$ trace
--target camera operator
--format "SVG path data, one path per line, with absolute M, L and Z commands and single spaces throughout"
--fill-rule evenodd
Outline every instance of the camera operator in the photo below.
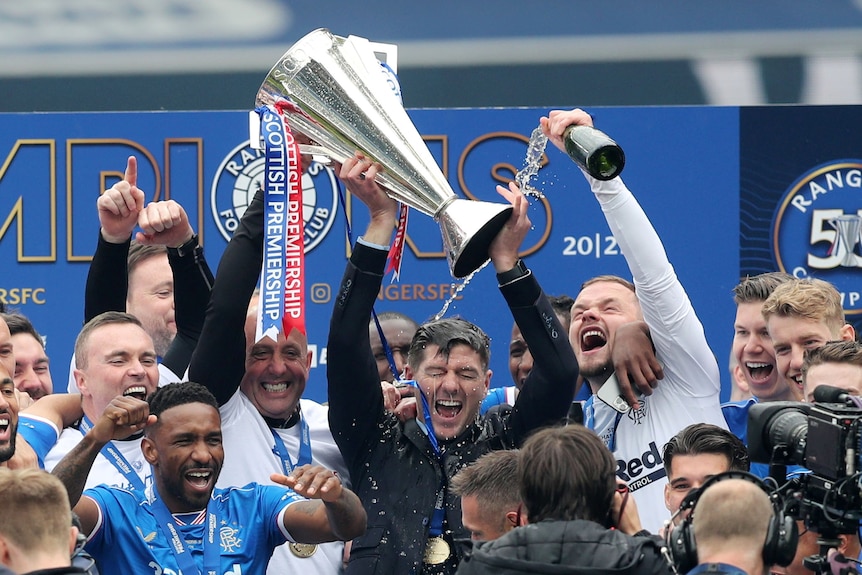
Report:
M 802 368 L 804 390 L 806 401 L 813 403 L 815 399 L 815 390 L 825 385 L 842 389 L 852 396 L 862 397 L 862 343 L 854 341 L 831 341 L 818 348 L 811 349 L 806 352 Z
M 690 518 L 685 520 L 672 534 L 670 543 L 675 561 L 681 568 L 695 561 L 697 565 L 687 573 L 691 575 L 708 572 L 730 575 L 766 575 L 773 562 L 782 559 L 775 554 L 776 543 L 786 562 L 791 556 L 795 541 L 792 530 L 776 540 L 772 528 L 776 518 L 774 508 L 764 488 L 753 481 L 734 477 L 733 473 L 718 475 L 701 488 L 702 493 L 695 494 L 696 500 Z M 677 553 L 678 543 L 682 541 L 683 553 Z M 793 525 L 791 520 L 787 525 Z

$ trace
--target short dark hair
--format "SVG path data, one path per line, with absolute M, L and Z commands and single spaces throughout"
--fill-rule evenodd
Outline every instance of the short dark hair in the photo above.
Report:
M 127 257 L 127 274 L 131 274 L 140 263 L 154 256 L 163 254 L 167 254 L 167 249 L 165 245 L 155 244 L 157 245 L 148 245 L 139 243 L 133 240 L 130 245 Z
M 616 488 L 616 461 L 611 453 L 594 432 L 580 425 L 543 428 L 529 437 L 521 448 L 518 464 L 518 480 L 520 484 L 522 500 L 527 509 L 529 522 L 534 523 L 547 519 L 568 520 L 582 519 L 597 522 L 609 528 L 613 496 Z
M 11 313 L 2 313 L 0 316 L 6 323 L 12 336 L 23 333 L 28 334 L 38 341 L 44 350 L 44 343 L 41 336 L 27 317 L 20 313 L 13 312 Z
M 600 275 L 589 279 L 582 283 L 580 289 L 582 290 L 587 287 L 596 283 L 605 282 L 616 283 L 625 287 L 634 293 L 636 293 L 635 285 L 630 281 L 615 275 L 606 274 L 604 275 Z
M 453 494 L 460 497 L 475 495 L 483 507 L 487 505 L 500 508 L 500 507 L 520 502 L 520 495 L 516 479 L 518 471 L 518 450 L 500 450 L 487 453 L 460 470 L 452 479 L 449 486 Z
M 433 345 L 439 347 L 439 353 L 448 358 L 451 349 L 457 345 L 466 345 L 479 354 L 482 364 L 482 369 L 487 370 L 490 360 L 490 339 L 484 331 L 476 325 L 460 317 L 455 317 L 429 321 L 420 325 L 413 337 L 408 355 L 408 363 L 413 369 L 417 368 L 425 358 L 425 353 L 428 346 Z
M 203 385 L 193 382 L 180 382 L 159 387 L 148 399 L 150 414 L 158 417 L 165 411 L 171 408 L 191 403 L 202 403 L 211 406 L 218 412 L 219 406 L 214 395 Z
M 855 365 L 862 368 L 862 343 L 850 340 L 845 341 L 830 341 L 819 347 L 806 350 L 802 368 L 803 377 L 806 377 L 810 367 L 827 363 L 839 363 Z
M 575 302 L 573 298 L 564 294 L 563 295 L 555 296 L 549 295 L 547 298 L 551 305 L 555 313 L 561 321 L 561 323 L 567 332 L 571 323 L 571 309 Z
M 696 423 L 686 427 L 669 440 L 663 449 L 664 467 L 669 478 L 671 477 L 672 461 L 676 455 L 720 454 L 727 458 L 729 466 L 728 470 L 741 471 L 750 471 L 750 458 L 745 444 L 736 436 L 732 433 L 715 425 L 703 423 Z
M 97 329 L 105 325 L 122 324 L 132 324 L 142 328 L 140 320 L 133 315 L 125 312 L 110 311 L 99 314 L 86 323 L 76 338 L 74 349 L 76 367 L 83 369 L 87 367 L 87 348 L 91 334 Z
M 767 272 L 752 276 L 746 276 L 733 288 L 734 300 L 736 304 L 765 302 L 777 286 L 789 280 L 794 279 L 794 276 L 784 272 Z

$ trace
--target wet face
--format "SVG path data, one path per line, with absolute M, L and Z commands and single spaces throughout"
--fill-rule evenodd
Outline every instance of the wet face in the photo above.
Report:
M 403 373 L 412 339 L 417 327 L 414 324 L 404 319 L 398 318 L 392 318 L 380 321 L 381 327 L 392 354 L 396 369 L 399 375 Z M 369 336 L 371 344 L 371 350 L 378 368 L 380 380 L 390 382 L 394 381 L 394 376 L 392 372 L 375 323 L 371 322 L 369 326 Z
M 715 475 L 729 470 L 730 462 L 724 454 L 703 453 L 695 455 L 675 455 L 672 460 L 668 482 L 665 486 L 665 505 L 672 516 L 678 509 L 684 498 L 693 489 L 701 487 L 705 481 Z M 688 514 L 678 514 L 673 521 L 678 525 Z
M 587 379 L 597 379 L 600 384 L 612 369 L 611 354 L 616 329 L 623 324 L 642 319 L 640 306 L 634 293 L 624 285 L 615 282 L 601 281 L 590 285 L 581 290 L 572 308 L 569 337 L 580 367 L 580 373 Z
M 53 392 L 53 386 L 49 366 L 49 359 L 40 341 L 36 340 L 30 333 L 22 332 L 12 336 L 15 361 L 14 379 L 16 388 L 20 391 L 26 393 L 34 400 L 38 399 Z
M 15 445 L 18 423 L 18 412 L 19 408 L 15 392 L 14 381 L 3 363 L 0 363 L 0 464 L 10 459 L 15 454 Z
M 766 322 L 761 313 L 762 302 L 750 302 L 738 304 L 734 328 L 734 337 L 732 345 L 732 352 L 751 393 L 761 401 L 800 400 L 801 396 L 797 392 L 797 388 L 782 377 L 776 366 L 776 359 L 772 341 L 767 330 Z
M 159 378 L 156 356 L 151 337 L 140 327 L 131 323 L 104 324 L 90 333 L 85 353 L 86 365 L 75 370 L 76 382 L 83 396 L 83 406 L 85 414 L 93 421 L 98 418 L 112 399 L 120 395 L 128 395 L 144 400 L 157 389 Z
M 157 354 L 163 358 L 177 333 L 174 312 L 174 290 L 172 273 L 166 254 L 158 254 L 140 261 L 129 275 L 127 303 L 127 311 L 139 319 L 147 332 L 152 338 Z
M 862 396 L 862 366 L 848 363 L 829 362 L 812 366 L 808 369 L 804 381 L 805 397 L 808 402 L 814 402 L 814 390 L 822 385 L 833 386 L 844 390 L 854 396 Z
M 255 343 L 255 324 L 256 302 L 252 301 L 246 323 L 246 370 L 240 385 L 241 390 L 263 416 L 275 419 L 288 419 L 296 412 L 299 401 L 306 386 L 311 358 L 306 337 L 297 330 L 292 330 L 288 336 L 279 333 L 277 342 L 267 336 Z
M 511 338 L 509 346 L 509 370 L 516 387 L 521 389 L 533 367 L 533 359 L 525 340 L 516 323 L 512 328 Z
M 478 499 L 475 495 L 467 495 L 461 497 L 462 517 L 462 523 L 465 529 L 471 531 L 471 539 L 475 541 L 488 541 L 497 539 L 506 533 L 513 526 L 503 517 L 488 517 L 488 510 L 483 510 Z
M 768 331 L 773 342 L 778 370 L 791 384 L 795 385 L 799 394 L 804 394 L 802 372 L 804 354 L 806 350 L 821 347 L 830 340 L 851 339 L 843 328 L 837 333 L 833 333 L 825 323 L 796 316 L 785 316 L 771 315 L 767 321 Z
M 448 357 L 444 356 L 437 345 L 429 345 L 419 366 L 414 370 L 411 365 L 406 367 L 407 378 L 415 379 L 427 399 L 431 415 L 432 424 L 437 438 L 444 440 L 456 437 L 477 419 L 481 404 L 489 388 L 491 371 L 483 368 L 480 355 L 466 344 L 458 344 L 451 347 Z
M 220 416 L 218 410 L 209 405 L 201 403 L 189 403 L 169 408 L 161 413 L 157 424 L 142 442 L 142 449 L 146 459 L 153 467 L 159 494 L 172 514 L 202 510 L 206 507 L 215 485 L 224 461 Z

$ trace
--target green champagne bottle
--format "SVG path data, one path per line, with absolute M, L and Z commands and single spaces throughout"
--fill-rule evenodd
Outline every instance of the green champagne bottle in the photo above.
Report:
M 620 174 L 625 164 L 625 155 L 621 147 L 603 132 L 591 126 L 579 125 L 571 125 L 563 132 L 563 139 L 567 153 L 577 164 L 594 178 L 601 180 L 608 180 L 612 179 Z

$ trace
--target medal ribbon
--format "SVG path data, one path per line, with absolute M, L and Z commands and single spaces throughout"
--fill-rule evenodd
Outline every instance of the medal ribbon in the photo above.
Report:
M 219 575 L 220 558 L 221 554 L 220 545 L 216 543 L 215 538 L 219 523 L 218 509 L 215 499 L 211 497 L 207 507 L 206 534 L 202 541 L 203 549 L 203 572 L 194 560 L 181 535 L 177 524 L 168 508 L 159 497 L 157 489 L 154 485 L 151 507 L 162 533 L 167 539 L 171 550 L 183 575 Z
M 392 271 L 394 272 L 392 277 L 391 282 L 395 282 L 399 281 L 405 243 L 409 207 L 403 203 L 400 205 L 398 226 L 394 238 L 387 256 L 387 264 L 384 275 Z
M 275 428 L 270 428 L 275 442 L 273 452 L 280 460 L 285 475 L 288 475 L 296 466 L 300 466 L 312 463 L 312 450 L 310 440 L 310 433 L 309 426 L 304 418 L 300 413 L 300 446 L 297 463 L 294 465 L 284 442 Z
M 142 491 L 146 488 L 144 482 L 129 462 L 112 441 L 110 441 L 99 451 L 117 470 L 126 480 L 133 490 Z M 85 414 L 80 423 L 80 430 L 87 434 L 93 426 L 91 421 Z

